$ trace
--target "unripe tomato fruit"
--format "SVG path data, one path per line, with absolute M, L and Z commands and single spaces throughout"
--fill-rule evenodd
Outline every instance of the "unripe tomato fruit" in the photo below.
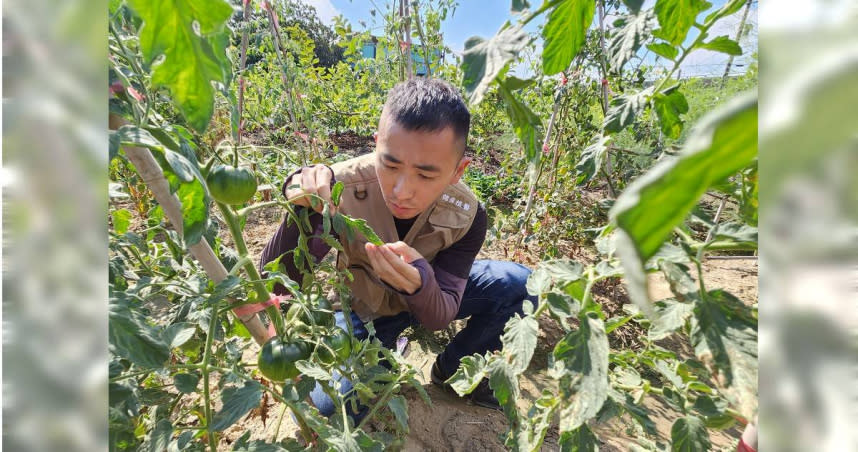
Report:
M 216 201 L 231 205 L 237 205 L 242 204 L 250 200 L 257 190 L 257 181 L 255 175 L 250 169 L 242 167 L 237 168 L 230 166 L 218 165 L 212 169 L 206 177 L 206 181 L 210 194 Z
M 351 353 L 351 339 L 349 335 L 346 331 L 336 327 L 332 334 L 323 337 L 322 342 L 317 350 L 317 355 L 322 362 L 329 364 L 336 362 L 341 363 L 348 359 Z
M 300 373 L 295 364 L 298 360 L 304 360 L 310 358 L 311 350 L 307 343 L 300 340 L 290 341 L 289 339 L 275 336 L 271 338 L 263 345 L 258 358 L 258 367 L 261 373 L 270 380 L 279 382 L 297 377 Z

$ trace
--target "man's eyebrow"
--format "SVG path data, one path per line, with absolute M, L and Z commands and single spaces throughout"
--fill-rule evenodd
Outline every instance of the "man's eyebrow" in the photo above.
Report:
M 423 165 L 416 165 L 417 169 L 427 172 L 441 172 L 441 170 L 438 166 L 430 164 Z M 403 164 L 400 160 L 387 153 L 382 153 L 381 158 L 391 163 L 398 164 Z

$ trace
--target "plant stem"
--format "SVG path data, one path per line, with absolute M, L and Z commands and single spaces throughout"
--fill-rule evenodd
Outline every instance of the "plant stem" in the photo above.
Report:
M 390 383 L 387 389 L 373 406 L 369 412 L 361 421 L 357 427 L 357 429 L 362 429 L 367 422 L 374 417 L 375 413 L 379 410 L 382 404 L 386 404 L 387 400 L 392 393 L 399 385 L 401 383 L 398 376 L 396 381 Z
M 240 257 L 243 258 L 248 256 L 248 250 L 242 234 L 239 218 L 231 207 L 218 201 L 217 204 L 229 228 Z M 250 279 L 254 281 L 253 285 L 254 289 L 257 293 L 257 301 L 266 301 L 271 298 L 264 284 L 260 282 L 261 276 L 251 260 L 244 265 L 245 271 Z M 281 336 L 284 332 L 283 318 L 277 306 L 267 306 L 265 310 L 274 326 L 277 334 Z
M 212 370 L 207 367 L 212 354 L 211 351 L 215 331 L 217 325 L 219 312 L 217 307 L 213 307 L 205 344 L 204 356 L 201 365 L 201 371 L 203 375 L 203 390 L 204 406 L 206 422 L 206 429 L 209 447 L 212 452 L 217 452 L 214 433 L 211 429 L 212 421 L 211 398 L 210 393 L 210 371 Z

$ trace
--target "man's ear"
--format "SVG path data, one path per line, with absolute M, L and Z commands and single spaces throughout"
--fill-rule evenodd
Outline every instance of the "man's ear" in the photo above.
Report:
M 472 160 L 471 157 L 465 157 L 463 156 L 460 160 L 454 173 L 450 181 L 450 185 L 453 185 L 459 182 L 465 171 L 465 170 Z

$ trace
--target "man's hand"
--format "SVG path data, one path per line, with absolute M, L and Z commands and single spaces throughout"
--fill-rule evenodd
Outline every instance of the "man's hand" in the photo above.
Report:
M 409 294 L 415 293 L 422 285 L 422 281 L 419 271 L 410 263 L 423 257 L 418 251 L 403 242 L 399 241 L 394 243 L 389 243 L 379 246 L 367 242 L 364 246 L 375 273 L 385 282 L 396 289 Z
M 288 186 L 294 188 L 287 188 L 285 194 L 288 200 L 296 205 L 307 207 L 311 207 L 317 212 L 322 212 L 324 208 L 324 203 L 330 204 L 331 213 L 335 212 L 331 197 L 331 182 L 333 178 L 333 174 L 330 168 L 324 165 L 318 164 L 313 166 L 303 168 L 301 172 L 293 176 Z M 316 195 L 324 201 L 323 203 L 311 195 Z

